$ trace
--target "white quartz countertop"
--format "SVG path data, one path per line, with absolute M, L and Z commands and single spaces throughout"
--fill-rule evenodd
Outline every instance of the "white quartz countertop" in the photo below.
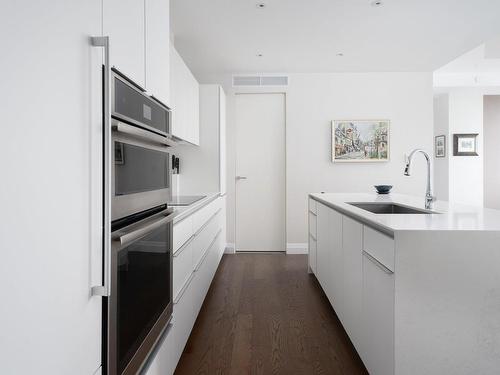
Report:
M 425 230 L 432 231 L 500 231 L 500 211 L 486 208 L 451 203 L 444 201 L 435 201 L 431 210 L 436 214 L 376 214 L 348 204 L 356 202 L 362 203 L 366 202 L 377 203 L 390 202 L 420 209 L 424 209 L 424 196 L 420 197 L 391 193 L 386 195 L 355 193 L 316 193 L 310 194 L 311 198 L 339 211 L 344 214 L 382 231 L 392 234 L 398 231 Z
M 220 196 L 219 192 L 214 193 L 201 193 L 196 195 L 205 196 L 204 198 L 197 201 L 188 206 L 173 206 L 175 215 L 173 222 L 174 224 L 182 220 L 200 209 Z M 189 194 L 192 195 L 196 194 Z

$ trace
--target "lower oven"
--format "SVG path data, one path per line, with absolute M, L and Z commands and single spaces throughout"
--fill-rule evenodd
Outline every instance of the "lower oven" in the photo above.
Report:
M 172 294 L 172 269 L 173 255 L 172 230 L 173 210 L 163 205 L 112 222 L 111 290 L 107 306 L 107 375 L 135 374 L 140 371 L 153 348 L 170 322 L 173 307 Z

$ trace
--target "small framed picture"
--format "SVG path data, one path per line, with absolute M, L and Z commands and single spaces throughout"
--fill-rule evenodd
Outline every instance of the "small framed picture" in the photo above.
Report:
M 444 158 L 446 155 L 446 136 L 444 135 L 440 135 L 435 137 L 435 157 L 438 158 Z
M 478 156 L 477 149 L 477 133 L 473 133 L 469 134 L 454 134 L 454 145 L 453 156 Z

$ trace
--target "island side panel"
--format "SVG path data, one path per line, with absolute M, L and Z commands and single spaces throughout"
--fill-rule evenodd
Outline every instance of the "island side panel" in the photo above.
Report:
M 500 367 L 500 232 L 470 231 L 407 231 L 395 233 L 395 374 L 452 374 L 456 375 L 483 374 L 498 374 Z

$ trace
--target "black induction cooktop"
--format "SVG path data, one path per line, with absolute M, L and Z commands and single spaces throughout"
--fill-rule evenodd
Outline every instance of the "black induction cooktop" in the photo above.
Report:
M 182 196 L 173 196 L 171 201 L 168 202 L 168 206 L 188 206 L 206 197 L 207 196 L 184 196 L 180 195 Z

